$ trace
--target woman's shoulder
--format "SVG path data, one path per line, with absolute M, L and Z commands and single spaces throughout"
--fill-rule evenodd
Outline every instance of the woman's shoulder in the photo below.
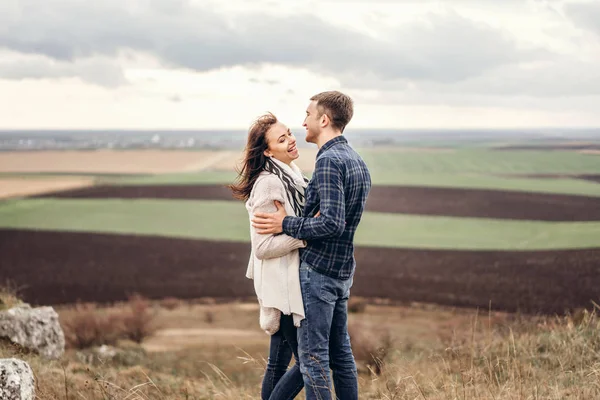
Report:
M 274 185 L 281 186 L 283 185 L 281 181 L 278 176 L 268 171 L 264 171 L 262 172 L 261 172 L 257 179 L 254 186 L 256 187 L 257 185 L 272 186 Z
M 264 194 L 272 193 L 274 191 L 282 191 L 284 188 L 283 184 L 279 178 L 275 174 L 265 171 L 260 174 L 255 183 L 252 191 L 253 193 Z

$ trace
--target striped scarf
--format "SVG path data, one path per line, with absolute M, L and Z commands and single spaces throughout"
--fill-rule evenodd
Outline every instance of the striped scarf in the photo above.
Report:
M 301 178 L 304 184 L 303 185 L 290 174 L 296 173 L 292 170 L 287 172 L 288 167 L 290 170 L 291 168 L 279 161 L 268 158 L 265 164 L 265 170 L 276 175 L 282 182 L 286 190 L 285 190 L 289 202 L 294 210 L 296 216 L 302 216 L 305 200 L 305 189 L 308 179 L 302 175 Z

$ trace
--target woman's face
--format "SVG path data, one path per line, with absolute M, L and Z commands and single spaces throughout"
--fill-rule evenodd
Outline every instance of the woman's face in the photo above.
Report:
M 273 157 L 280 161 L 289 165 L 291 162 L 299 157 L 298 150 L 296 146 L 296 139 L 287 126 L 286 126 L 280 122 L 276 122 L 266 133 L 266 139 L 268 146 L 264 153 L 267 157 Z

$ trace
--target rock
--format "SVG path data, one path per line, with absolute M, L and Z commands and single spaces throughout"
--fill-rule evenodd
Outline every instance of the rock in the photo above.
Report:
M 13 358 L 9 359 L 0 359 L 0 399 L 5 400 L 33 400 L 35 397 L 35 389 L 33 372 L 28 364 L 21 360 Z
M 64 352 L 65 344 L 64 334 L 59 322 L 58 315 L 52 307 L 46 307 L 32 308 L 27 305 L 20 305 L 7 310 L 0 312 L 0 338 L 4 337 L 26 349 L 33 351 L 48 359 L 57 359 L 61 357 Z

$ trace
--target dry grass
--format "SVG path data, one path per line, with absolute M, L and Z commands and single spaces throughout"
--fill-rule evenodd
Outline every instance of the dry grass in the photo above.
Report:
M 11 282 L 7 281 L 4 285 L 0 286 L 0 310 L 9 309 L 17 305 L 22 304 L 22 302 L 18 294 L 19 288 Z
M 386 307 L 369 305 L 369 312 L 351 315 L 351 323 L 367 337 L 372 339 L 389 328 L 389 344 L 379 375 L 366 372 L 359 375 L 360 399 L 426 399 L 430 400 L 455 399 L 499 400 L 516 399 L 600 399 L 600 320 L 595 314 L 583 311 L 564 317 L 525 317 L 491 313 L 480 315 L 473 311 L 418 307 Z M 70 350 L 60 362 L 48 363 L 31 354 L 22 355 L 32 366 L 37 375 L 39 399 L 258 399 L 268 342 L 268 337 L 259 335 L 254 343 L 234 340 L 229 345 L 224 342 L 199 343 L 183 350 L 144 354 L 139 366 L 132 367 L 115 360 L 93 365 L 79 363 L 75 350 Z M 209 329 L 201 311 L 213 309 L 228 318 L 219 318 L 214 324 L 221 330 L 236 322 L 257 325 L 255 311 L 235 304 L 180 307 L 174 311 L 163 310 L 156 318 L 171 321 L 188 315 L 184 323 L 188 328 L 193 320 Z M 361 351 L 356 332 L 353 337 L 353 347 L 363 369 L 368 360 L 359 356 Z M 2 348 L 0 357 L 11 356 L 9 348 Z M 376 352 L 381 346 L 376 346 L 365 354 Z

